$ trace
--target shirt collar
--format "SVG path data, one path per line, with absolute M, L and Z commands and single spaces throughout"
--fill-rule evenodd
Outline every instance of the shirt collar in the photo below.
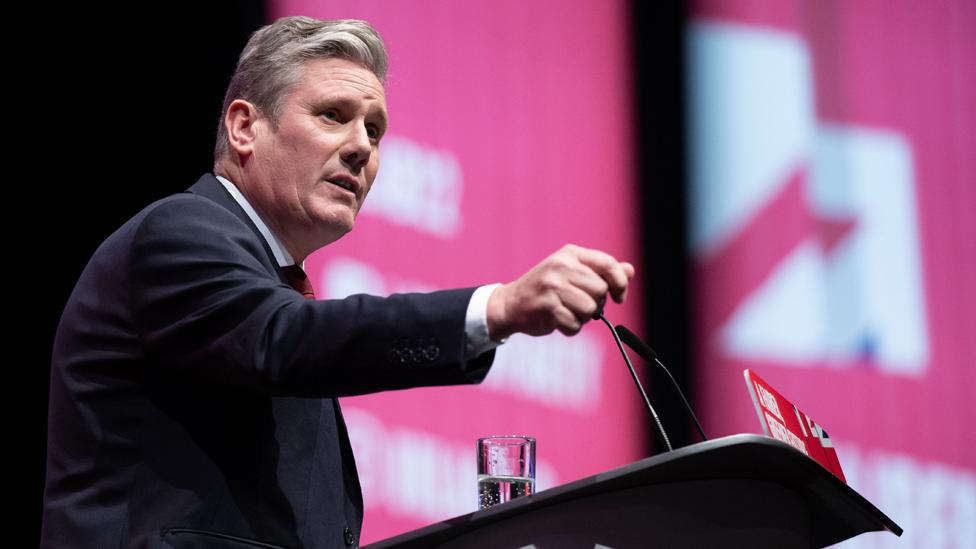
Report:
M 261 218 L 238 188 L 230 180 L 218 175 L 216 177 L 249 217 L 270 247 L 279 267 L 285 267 L 296 263 L 280 241 Z

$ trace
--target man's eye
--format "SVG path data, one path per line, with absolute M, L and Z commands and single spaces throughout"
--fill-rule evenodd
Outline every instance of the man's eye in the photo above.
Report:
M 380 135 L 378 128 L 374 126 L 370 125 L 371 126 L 367 126 L 367 134 L 369 138 L 374 140 L 378 140 Z
M 339 114 L 337 111 L 333 110 L 328 110 L 324 112 L 323 112 L 322 116 L 331 120 L 338 120 L 339 118 Z

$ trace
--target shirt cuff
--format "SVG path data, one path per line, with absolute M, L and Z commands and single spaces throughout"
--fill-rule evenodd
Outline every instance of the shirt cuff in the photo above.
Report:
M 502 285 L 498 283 L 479 287 L 474 292 L 470 300 L 466 313 L 465 329 L 466 337 L 466 356 L 470 358 L 476 357 L 499 346 L 502 342 L 492 341 L 489 335 L 487 323 L 487 310 L 489 298 L 494 289 Z

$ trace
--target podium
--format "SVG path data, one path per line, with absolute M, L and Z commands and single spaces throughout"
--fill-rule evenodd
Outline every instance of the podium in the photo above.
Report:
M 869 531 L 888 531 L 900 536 L 903 529 L 868 501 L 813 460 L 788 445 L 766 436 L 742 434 L 695 444 L 525 497 L 482 511 L 467 514 L 368 545 L 362 549 L 567 549 L 671 547 L 750 547 L 801 548 L 827 546 Z

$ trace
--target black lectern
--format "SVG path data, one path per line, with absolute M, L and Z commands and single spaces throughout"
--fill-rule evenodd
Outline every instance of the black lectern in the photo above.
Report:
M 902 529 L 877 508 L 827 470 L 792 447 L 766 436 L 736 435 L 689 446 L 532 495 L 483 511 L 477 511 L 366 546 L 363 549 L 534 549 L 681 547 L 824 547 L 868 531 L 889 531 L 900 536 Z

